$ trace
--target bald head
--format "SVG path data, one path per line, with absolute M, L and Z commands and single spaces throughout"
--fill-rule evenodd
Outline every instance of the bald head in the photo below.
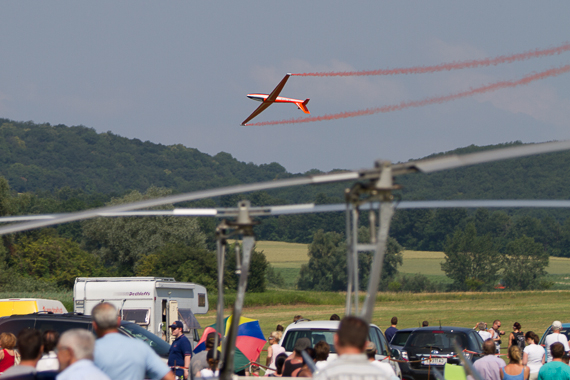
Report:
M 118 328 L 120 322 L 118 316 L 117 310 L 111 303 L 103 302 L 94 307 L 92 311 L 92 315 L 94 326 L 96 330 L 98 335 L 102 335 L 102 333 L 112 330 L 114 330 Z

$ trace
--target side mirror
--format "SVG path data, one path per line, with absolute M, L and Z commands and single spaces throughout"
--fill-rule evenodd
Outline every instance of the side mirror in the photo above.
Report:
M 399 351 L 399 350 L 394 348 L 391 352 L 391 356 L 395 359 L 400 359 L 401 355 Z

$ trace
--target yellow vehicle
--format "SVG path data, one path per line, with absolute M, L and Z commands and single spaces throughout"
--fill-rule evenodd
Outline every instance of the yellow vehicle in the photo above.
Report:
M 61 302 L 56 300 L 24 298 L 19 298 L 17 299 L 0 299 L 0 317 L 13 315 L 16 314 L 27 314 L 39 312 L 50 312 L 56 314 L 60 314 L 67 313 L 67 310 Z

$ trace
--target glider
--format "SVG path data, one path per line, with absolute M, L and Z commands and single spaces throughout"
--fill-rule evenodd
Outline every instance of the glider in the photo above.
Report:
M 263 102 L 247 119 L 243 121 L 241 125 L 244 125 L 258 115 L 275 102 L 280 103 L 293 103 L 306 114 L 310 114 L 310 113 L 306 106 L 310 99 L 303 100 L 281 97 L 278 96 L 282 90 L 285 85 L 291 74 L 288 73 L 281 81 L 273 91 L 269 95 L 265 94 L 259 94 L 255 93 L 246 95 L 249 98 L 258 101 Z

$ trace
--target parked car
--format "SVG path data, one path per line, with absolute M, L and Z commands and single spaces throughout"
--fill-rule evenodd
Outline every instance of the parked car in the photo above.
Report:
M 297 339 L 305 337 L 309 338 L 313 346 L 320 341 L 326 341 L 330 346 L 330 353 L 327 361 L 333 360 L 338 357 L 334 346 L 333 338 L 339 327 L 340 321 L 332 321 L 328 320 L 320 321 L 311 321 L 301 320 L 291 324 L 285 329 L 283 337 L 280 342 L 281 346 L 285 348 L 286 353 L 290 355 L 293 351 L 294 346 Z M 375 344 L 378 350 L 376 357 L 377 360 L 381 360 L 386 359 L 391 351 L 390 346 L 381 330 L 375 325 L 370 324 L 369 340 Z M 399 379 L 401 377 L 400 369 L 396 362 L 389 361 Z
M 0 333 L 5 332 L 10 332 L 16 335 L 24 328 L 34 328 L 41 331 L 52 330 L 62 333 L 68 330 L 76 328 L 82 328 L 93 332 L 92 321 L 92 317 L 80 315 L 73 313 L 60 314 L 42 313 L 34 313 L 25 315 L 15 315 L 0 318 Z M 170 345 L 152 333 L 135 323 L 122 321 L 119 329 L 119 333 L 132 338 L 138 339 L 149 345 L 161 358 L 167 359 Z
M 435 326 L 431 327 L 418 328 L 411 332 L 401 352 L 401 359 L 405 360 L 405 363 L 400 363 L 403 379 L 410 380 L 419 380 L 428 379 L 428 374 L 432 368 L 438 368 L 441 372 L 446 363 L 455 364 L 459 364 L 460 360 L 457 356 L 454 345 L 456 341 L 462 350 L 468 350 L 463 354 L 474 362 L 483 356 L 482 346 L 483 341 L 477 332 L 469 328 L 446 326 Z
M 405 328 L 407 329 L 402 329 L 397 331 L 393 337 L 391 342 L 389 342 L 392 349 L 392 350 L 396 349 L 399 352 L 401 352 L 407 341 L 412 332 L 416 330 L 418 328 Z
M 570 342 L 570 323 L 562 323 L 562 328 L 559 333 L 565 335 L 568 339 Z M 545 348 L 545 352 L 546 352 L 545 341 L 547 336 L 551 334 L 552 334 L 552 326 L 549 326 L 542 336 L 540 340 L 539 345 L 543 346 Z

